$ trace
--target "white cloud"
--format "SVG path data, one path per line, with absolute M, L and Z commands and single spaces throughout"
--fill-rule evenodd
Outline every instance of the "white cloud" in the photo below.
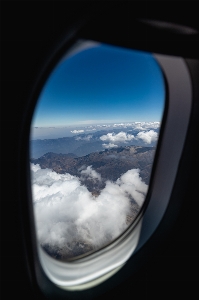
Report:
M 140 124 L 136 126 L 135 127 L 134 129 L 143 131 L 147 129 L 146 128 L 142 126 Z
M 71 133 L 75 133 L 75 134 L 79 133 L 83 133 L 85 131 L 83 130 L 74 130 L 72 131 L 71 132 Z
M 149 129 L 158 129 L 160 126 L 160 122 L 150 122 L 146 123 L 146 126 L 145 127 Z
M 110 143 L 108 144 L 102 144 L 103 148 L 108 149 L 113 148 L 117 148 L 118 146 L 114 144 Z
M 148 187 L 139 176 L 139 169 L 129 170 L 118 179 L 115 183 L 108 181 L 98 197 L 94 197 L 85 186 L 81 185 L 80 178 L 67 174 L 58 174 L 49 169 L 41 169 L 39 165 L 35 165 L 31 164 L 32 176 L 32 188 L 37 235 L 41 245 L 49 245 L 53 249 L 72 249 L 75 242 L 85 242 L 92 245 L 93 249 L 98 249 L 110 242 L 119 235 L 127 228 L 126 217 L 129 213 L 131 209 L 130 200 L 130 195 L 140 206 L 143 203 Z M 93 170 L 90 166 L 80 174 L 87 175 L 97 179 L 98 173 Z
M 153 142 L 156 142 L 158 138 L 158 136 L 157 132 L 153 131 L 155 130 L 149 130 L 151 131 L 147 131 L 139 132 L 136 137 L 137 138 L 143 140 L 145 143 L 150 144 Z
M 81 176 L 82 178 L 86 178 L 91 179 L 95 181 L 96 180 L 101 181 L 101 175 L 94 170 L 93 171 L 92 166 L 88 166 L 86 169 L 81 171 Z
M 160 126 L 160 122 L 134 122 L 132 125 L 133 128 L 137 130 L 141 130 L 154 129 L 158 129 Z
M 131 196 L 138 204 L 140 206 L 143 204 L 148 187 L 142 180 L 139 175 L 139 169 L 131 169 L 133 170 L 129 170 L 120 177 L 116 182 L 116 184 L 118 184 L 122 190 L 122 191 L 131 195 Z
M 129 123 L 117 123 L 113 124 L 113 128 L 131 128 L 137 130 L 141 130 L 158 129 L 160 126 L 160 122 L 133 122 Z
M 112 126 L 115 127 L 123 126 L 125 124 L 122 123 L 118 124 L 120 123 L 116 123 Z
M 92 135 L 86 135 L 88 136 L 80 137 L 76 137 L 75 140 L 81 140 L 90 141 L 90 140 L 92 137 Z
M 122 131 L 117 134 L 116 135 L 113 131 L 113 133 L 109 133 L 106 135 L 101 136 L 100 138 L 102 141 L 117 142 L 125 142 L 133 140 L 135 138 L 134 135 L 128 134 L 125 132 Z

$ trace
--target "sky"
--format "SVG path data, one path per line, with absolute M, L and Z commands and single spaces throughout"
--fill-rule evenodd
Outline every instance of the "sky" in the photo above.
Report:
M 85 47 L 80 51 L 76 51 L 60 61 L 50 75 L 39 97 L 35 110 L 32 122 L 32 127 L 71 126 L 110 123 L 114 122 L 149 121 L 161 121 L 164 108 L 165 92 L 165 86 L 162 72 L 158 64 L 152 54 L 103 44 L 91 43 L 92 47 Z

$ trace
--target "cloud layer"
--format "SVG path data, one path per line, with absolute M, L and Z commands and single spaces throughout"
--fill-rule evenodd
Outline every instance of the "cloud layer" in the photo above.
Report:
M 127 227 L 126 219 L 131 209 L 131 201 L 132 197 L 141 207 L 145 198 L 148 186 L 142 180 L 139 175 L 139 169 L 133 169 L 128 171 L 124 174 L 115 182 L 107 181 L 105 187 L 98 197 L 93 196 L 83 184 L 82 186 L 79 178 L 68 174 L 59 174 L 49 169 L 41 169 L 39 165 L 35 165 L 31 164 L 32 178 L 32 190 L 36 223 L 36 228 L 39 241 L 42 246 L 48 245 L 53 249 L 67 249 L 73 252 L 73 244 L 79 243 L 92 245 L 92 249 L 96 250 L 102 247 L 120 235 Z M 95 180 L 101 180 L 101 176 L 90 166 L 81 171 L 81 176 L 86 176 Z

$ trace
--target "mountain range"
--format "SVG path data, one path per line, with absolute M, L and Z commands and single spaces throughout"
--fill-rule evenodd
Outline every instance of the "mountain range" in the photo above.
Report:
M 54 139 L 38 139 L 30 141 L 30 158 L 38 158 L 45 154 L 49 152 L 66 154 L 68 153 L 72 153 L 80 157 L 91 153 L 92 152 L 99 152 L 105 149 L 104 145 L 109 141 L 104 141 L 100 138 L 104 135 L 107 135 L 108 131 L 106 130 L 101 130 L 93 133 L 85 134 L 80 134 L 70 137 L 66 137 Z M 138 134 L 139 130 L 116 129 L 112 129 L 111 132 L 113 134 L 117 134 L 125 131 L 125 134 L 134 135 L 136 136 Z M 128 146 L 132 145 L 132 141 L 132 140 L 128 140 L 120 141 L 122 140 L 115 142 L 110 142 L 115 144 L 116 147 L 124 146 Z M 133 139 L 133 143 L 136 146 L 146 146 L 145 141 Z M 157 142 L 152 142 L 149 146 L 155 146 Z M 159 130 L 155 130 L 156 132 Z
M 105 187 L 105 182 L 108 180 L 112 181 L 116 181 L 120 176 L 128 171 L 128 170 L 138 168 L 140 169 L 140 175 L 143 181 L 147 184 L 149 184 L 150 175 L 155 151 L 155 147 L 127 146 L 121 147 L 109 149 L 105 149 L 104 151 L 97 152 L 93 152 L 87 155 L 79 157 L 72 153 L 64 154 L 60 153 L 60 154 L 50 152 L 45 154 L 39 158 L 29 160 L 35 164 L 39 164 L 41 168 L 45 169 L 46 168 L 52 169 L 54 171 L 61 174 L 68 173 L 72 175 L 80 177 L 80 179 L 84 185 L 86 185 L 89 191 L 96 194 L 100 193 L 100 190 Z M 86 170 L 90 165 L 95 171 L 101 175 L 101 181 L 93 180 L 87 177 L 81 176 L 82 170 Z

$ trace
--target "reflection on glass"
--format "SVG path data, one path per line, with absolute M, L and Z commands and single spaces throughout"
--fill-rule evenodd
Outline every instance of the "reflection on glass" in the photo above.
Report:
M 40 244 L 47 253 L 56 259 L 67 260 L 74 259 L 102 248 L 120 236 L 129 226 L 137 216 L 144 202 L 148 188 L 153 160 L 159 132 L 160 124 L 164 108 L 165 91 L 163 75 L 159 66 L 152 54 L 124 49 L 107 45 L 90 42 L 82 42 L 60 61 L 48 78 L 38 100 L 32 122 L 30 141 L 31 154 L 30 152 L 32 191 L 37 237 Z

